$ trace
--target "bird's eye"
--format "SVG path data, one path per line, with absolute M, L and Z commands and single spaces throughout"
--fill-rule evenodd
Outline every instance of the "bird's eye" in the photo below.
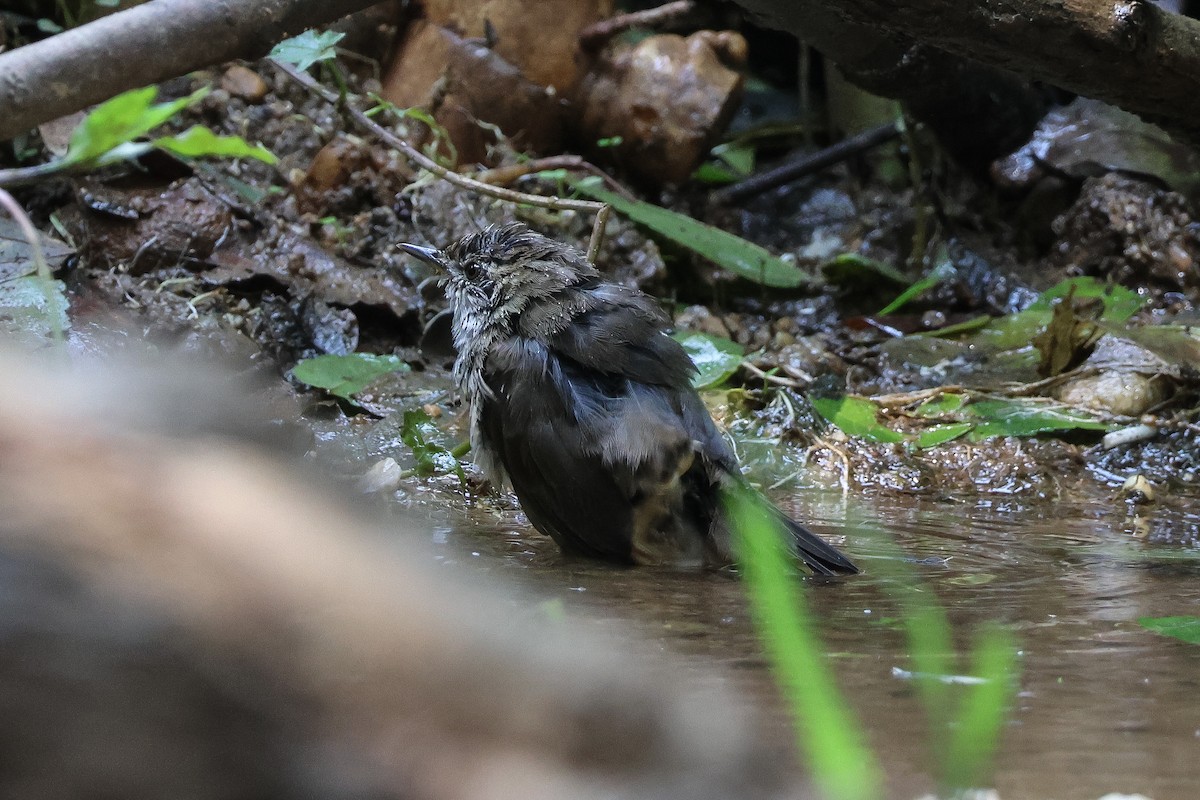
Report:
M 463 261 L 460 265 L 463 276 L 466 280 L 473 282 L 478 280 L 482 275 L 482 269 L 477 261 L 471 259 Z

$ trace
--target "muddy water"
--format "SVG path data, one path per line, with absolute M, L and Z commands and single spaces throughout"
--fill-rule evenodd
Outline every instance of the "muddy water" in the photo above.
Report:
M 1134 536 L 1141 527 L 1105 489 L 1048 504 L 1027 505 L 1010 497 L 954 503 L 903 497 L 853 499 L 804 491 L 790 507 L 821 533 L 837 535 L 848 519 L 869 518 L 911 555 L 921 579 L 947 608 L 961 648 L 977 623 L 995 619 L 1013 626 L 1020 643 L 1022 673 L 1018 703 L 1005 730 L 994 780 L 1004 800 L 1097 798 L 1109 792 L 1139 792 L 1159 800 L 1192 800 L 1200 796 L 1200 648 L 1145 632 L 1136 621 L 1141 616 L 1200 615 L 1200 552 L 1183 547 L 1150 545 Z M 689 663 L 711 668 L 763 710 L 768 739 L 778 742 L 782 758 L 790 758 L 792 734 L 755 640 L 738 582 L 726 576 L 618 568 L 562 558 L 551 543 L 530 532 L 521 516 L 481 511 L 471 520 L 437 535 L 444 559 L 463 562 L 531 588 L 552 623 L 636 631 Z M 867 537 L 850 533 L 843 545 L 865 567 L 865 575 L 834 583 L 806 581 L 839 682 L 863 722 L 888 774 L 889 797 L 911 798 L 933 787 L 924 721 L 909 684 L 893 676 L 893 667 L 909 668 L 894 610 L 871 566 L 882 557 Z M 1200 524 L 1200 502 L 1177 495 L 1142 513 L 1155 536 L 1193 539 Z

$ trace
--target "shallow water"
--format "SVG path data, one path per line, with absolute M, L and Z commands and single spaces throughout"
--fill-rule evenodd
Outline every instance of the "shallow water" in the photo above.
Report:
M 1084 800 L 1112 792 L 1139 792 L 1158 800 L 1200 798 L 1200 648 L 1144 631 L 1136 621 L 1143 616 L 1200 615 L 1200 550 L 1148 544 L 1134 535 L 1142 527 L 1103 486 L 1057 502 L 1028 505 L 1010 497 L 951 502 L 904 496 L 845 499 L 840 496 L 801 491 L 788 505 L 795 515 L 835 541 L 850 519 L 864 519 L 891 536 L 912 559 L 920 577 L 947 609 L 961 649 L 978 623 L 992 619 L 1011 625 L 1018 638 L 1022 671 L 1019 696 L 998 754 L 995 783 L 1004 800 Z M 708 666 L 763 710 L 768 738 L 779 742 L 781 757 L 790 758 L 792 731 L 757 645 L 738 582 L 729 576 L 622 568 L 563 558 L 549 541 L 532 532 L 519 514 L 480 510 L 455 528 L 437 534 L 446 561 L 470 561 L 473 567 L 531 588 L 548 614 L 566 624 L 635 631 L 691 664 Z M 894 610 L 872 565 L 883 557 L 867 535 L 851 533 L 840 543 L 864 568 L 863 575 L 835 582 L 805 580 L 839 683 L 866 727 L 887 774 L 890 797 L 910 798 L 933 788 L 925 722 L 908 683 L 892 676 L 893 667 L 910 668 Z M 1174 496 L 1139 512 L 1156 538 L 1166 531 L 1175 539 L 1194 540 L 1200 520 L 1197 498 Z M 698 681 L 701 670 L 680 679 Z

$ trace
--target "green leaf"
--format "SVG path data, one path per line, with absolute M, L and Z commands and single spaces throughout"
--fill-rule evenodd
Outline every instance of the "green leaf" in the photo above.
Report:
M 595 199 L 609 204 L 619 213 L 682 246 L 695 252 L 734 274 L 763 285 L 778 288 L 793 288 L 813 285 L 818 281 L 814 276 L 774 255 L 764 248 L 725 231 L 702 223 L 685 215 L 648 203 L 629 199 L 601 187 L 599 179 L 586 178 L 573 185 L 578 191 Z
M 1192 616 L 1169 616 L 1167 617 L 1142 617 L 1138 619 L 1138 623 L 1147 630 L 1192 644 L 1200 644 L 1200 617 Z
M 961 437 L 975 427 L 974 423 L 964 422 L 939 425 L 921 431 L 916 438 L 916 445 L 921 448 L 927 448 L 940 445 Z
M 823 650 L 805 594 L 796 590 L 792 560 L 776 520 L 766 508 L 764 502 L 749 489 L 739 487 L 726 491 L 724 499 L 731 521 L 743 581 L 758 634 L 784 696 L 794 715 L 799 747 L 806 755 L 813 778 L 825 797 L 841 800 L 872 800 L 882 796 L 882 771 L 865 743 L 866 738 L 836 684 Z
M 268 57 L 292 64 L 301 71 L 306 70 L 314 64 L 320 61 L 332 60 L 336 55 L 336 46 L 346 34 L 331 31 L 319 32 L 308 30 L 295 37 L 280 42 L 271 51 Z
M 920 417 L 927 418 L 938 418 L 957 413 L 964 408 L 967 398 L 965 394 L 952 392 L 946 392 L 937 397 L 927 400 L 915 409 L 915 414 Z
M 690 177 L 695 182 L 708 185 L 725 185 L 736 182 L 739 178 L 724 165 L 706 162 L 696 168 Z
M 69 329 L 68 309 L 69 305 L 65 292 L 65 286 L 61 281 L 53 280 L 48 283 L 35 273 L 7 280 L 0 281 L 0 338 L 8 339 L 12 338 L 31 344 L 40 344 Z
M 409 370 L 408 366 L 398 356 L 355 353 L 347 355 L 323 355 L 298 362 L 292 370 L 292 375 L 298 380 L 308 385 L 323 389 L 336 396 L 350 401 L 376 379 L 388 373 Z
M 838 254 L 821 265 L 822 273 L 829 282 L 844 287 L 860 287 L 864 284 L 877 284 L 881 278 L 901 286 L 909 284 L 909 280 L 902 272 L 890 265 L 853 252 Z
M 1073 290 L 1075 299 L 1099 299 L 1104 307 L 1100 317 L 1101 322 L 1111 325 L 1122 325 L 1148 301 L 1131 290 L 1119 285 L 1109 285 L 1089 276 L 1067 279 L 1046 291 L 1029 307 L 1018 313 L 993 320 L 979 331 L 971 340 L 1002 349 L 1013 348 L 1028 345 L 1036 334 L 1050 323 L 1052 316 L 1052 304 L 1055 299 L 1068 296 Z M 948 335 L 948 329 L 941 329 L 936 335 Z
M 1045 292 L 1025 311 L 1050 313 L 1053 300 L 1073 294 L 1076 299 L 1100 298 L 1104 305 L 1104 311 L 1101 316 L 1102 321 L 1114 324 L 1124 323 L 1142 308 L 1148 302 L 1146 298 L 1121 285 L 1105 283 L 1091 276 L 1066 279 Z
M 415 459 L 414 471 L 419 475 L 426 476 L 455 473 L 463 484 L 466 485 L 466 477 L 458 460 L 454 455 L 436 440 L 441 436 L 440 431 L 426 412 L 420 409 L 404 411 L 401 430 L 401 439 L 411 450 Z
M 184 158 L 192 158 L 210 156 L 233 158 L 252 158 L 274 165 L 278 160 L 271 152 L 261 145 L 251 145 L 239 136 L 219 136 L 206 127 L 196 125 L 181 133 L 153 140 L 153 146 L 170 152 Z
M 900 442 L 906 440 L 904 435 L 881 424 L 878 420 L 879 405 L 870 400 L 858 397 L 847 396 L 839 398 L 821 397 L 811 398 L 810 402 L 822 417 L 850 436 L 858 436 L 881 442 Z
M 90 112 L 72 133 L 67 151 L 60 163 L 65 167 L 91 162 L 98 166 L 126 157 L 130 153 L 112 152 L 172 118 L 182 109 L 204 97 L 210 91 L 206 86 L 185 97 L 156 105 L 150 105 L 158 91 L 153 85 L 123 93 L 98 106 Z
M 736 141 L 722 144 L 712 148 L 711 158 L 699 166 L 691 177 L 698 182 L 708 184 L 728 184 L 749 176 L 753 172 L 755 165 L 755 147 L 751 141 Z
M 993 318 L 985 315 L 980 315 L 936 330 L 928 331 L 921 331 L 909 335 L 913 336 L 946 337 L 953 336 L 963 333 L 969 333 L 977 331 L 986 327 L 993 322 Z
M 975 429 L 970 432 L 970 438 L 975 441 L 998 436 L 1031 436 L 1048 432 L 1072 430 L 1108 431 L 1114 427 L 1081 413 L 1063 408 L 1048 407 L 1044 404 L 1016 399 L 980 401 L 973 403 L 967 408 L 970 415 L 979 419 Z
M 747 141 L 739 141 L 721 144 L 713 148 L 712 154 L 730 168 L 733 172 L 741 177 L 746 177 L 754 171 L 756 158 L 754 143 Z
M 698 370 L 692 381 L 694 387 L 698 389 L 707 388 L 721 384 L 735 372 L 743 361 L 744 353 L 742 346 L 726 338 L 698 332 L 681 331 L 672 335 L 685 349 Z

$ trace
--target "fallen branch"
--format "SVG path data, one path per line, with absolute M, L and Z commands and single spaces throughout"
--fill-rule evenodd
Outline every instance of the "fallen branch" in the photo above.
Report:
M 1165 11 L 1146 0 L 1068 0 L 1052 3 L 1038 0 L 873 0 L 737 0 L 740 5 L 799 36 L 833 60 L 852 79 L 875 92 L 925 105 L 952 102 L 945 88 L 930 94 L 929 87 L 964 70 L 976 76 L 983 65 L 1017 77 L 1039 80 L 1135 112 L 1196 144 L 1200 139 L 1200 108 L 1194 100 L 1200 92 L 1200 21 Z M 1012 113 L 1005 104 L 963 110 L 972 115 L 991 107 L 998 114 Z
M 107 99 L 130 89 L 163 81 L 204 67 L 236 59 L 254 59 L 265 55 L 278 41 L 312 27 L 325 24 L 374 4 L 375 0 L 257 0 L 251 3 L 228 0 L 154 0 L 0 55 L 0 141 L 6 140 L 44 123 Z

